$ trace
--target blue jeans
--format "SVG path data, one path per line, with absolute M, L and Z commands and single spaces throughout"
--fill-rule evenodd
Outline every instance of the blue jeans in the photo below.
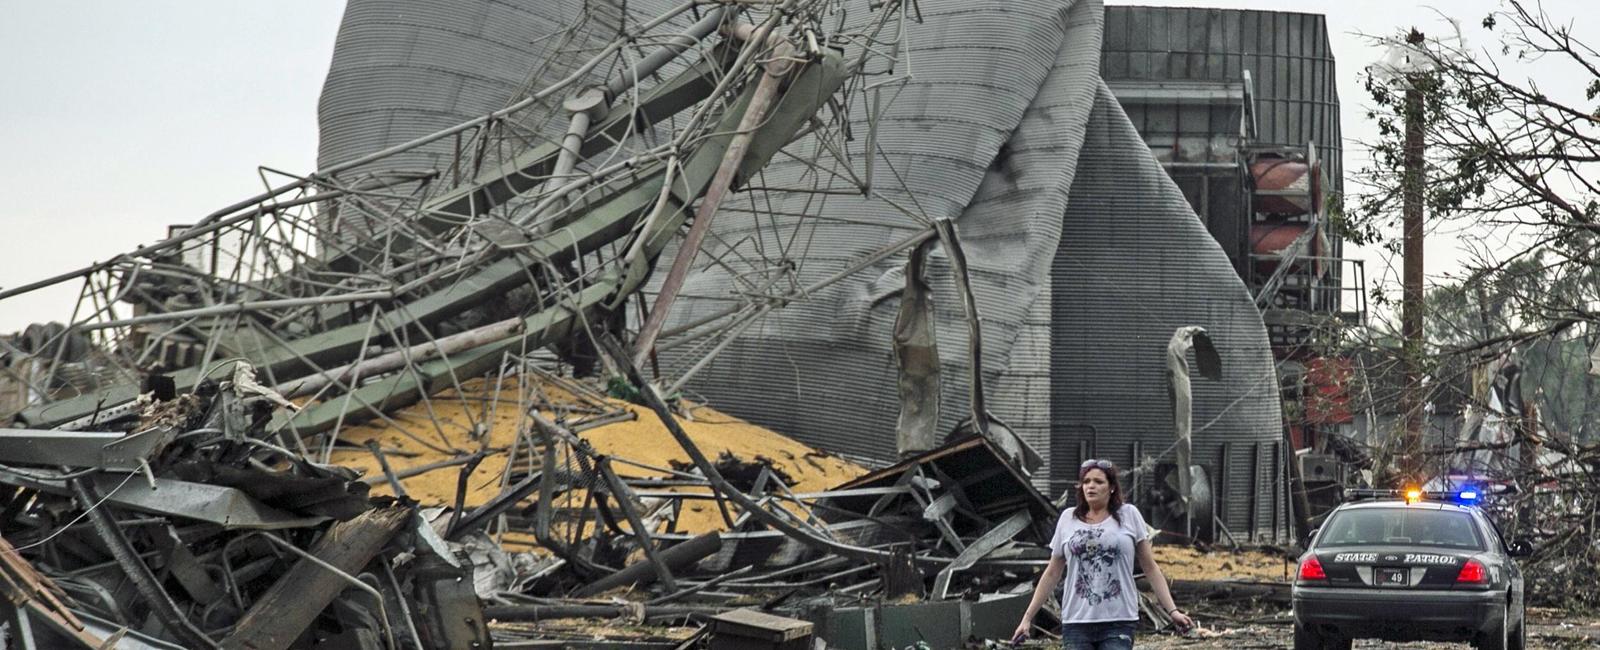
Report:
M 1136 621 L 1112 621 L 1092 623 L 1067 623 L 1062 626 L 1062 650 L 1132 650 Z

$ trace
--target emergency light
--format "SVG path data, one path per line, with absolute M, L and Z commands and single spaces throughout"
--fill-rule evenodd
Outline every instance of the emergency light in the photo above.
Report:
M 1344 491 L 1344 500 L 1351 501 L 1381 498 L 1403 499 L 1408 505 L 1424 501 L 1457 503 L 1463 505 L 1479 505 L 1483 492 L 1477 488 L 1466 488 L 1449 491 L 1424 491 L 1415 487 L 1402 490 L 1398 489 L 1349 489 Z

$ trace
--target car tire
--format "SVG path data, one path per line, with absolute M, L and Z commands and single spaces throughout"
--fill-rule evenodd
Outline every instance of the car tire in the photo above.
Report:
M 1479 650 L 1507 650 L 1511 647 L 1510 622 L 1511 609 L 1506 607 L 1498 625 L 1488 631 L 1481 633 L 1477 646 Z
M 1527 647 L 1527 629 L 1526 612 L 1525 607 L 1520 607 L 1517 619 L 1517 624 L 1514 631 L 1510 633 L 1509 644 L 1510 650 L 1525 650 Z
M 1323 650 L 1323 641 L 1321 637 L 1299 625 L 1297 623 L 1293 628 L 1293 650 Z
M 1294 650 L 1348 650 L 1351 646 L 1350 639 L 1332 638 L 1314 632 L 1296 624 L 1294 628 Z

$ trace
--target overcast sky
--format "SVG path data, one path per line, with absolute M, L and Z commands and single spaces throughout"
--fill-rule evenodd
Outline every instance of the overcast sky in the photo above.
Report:
M 344 3 L 334 0 L 275 0 L 259 3 L 176 0 L 61 2 L 0 0 L 0 197 L 0 287 L 10 287 L 64 272 L 162 238 L 168 224 L 186 223 L 262 189 L 258 165 L 300 173 L 313 170 L 317 145 L 316 107 Z M 1445 29 L 1438 12 L 1423 3 L 1391 0 L 1154 0 L 1135 4 L 1288 10 L 1326 14 L 1338 67 L 1347 171 L 1359 168 L 1354 142 L 1370 138 L 1374 130 L 1362 120 L 1364 96 L 1356 73 L 1382 54 L 1354 34 L 1384 34 L 1414 24 L 1426 31 Z M 77 287 L 62 287 L 0 302 L 0 333 L 38 321 L 69 319 Z M 1459 18 L 1473 43 L 1487 43 L 1478 22 L 1501 3 L 1496 0 L 1439 0 L 1432 4 Z M 1457 240 L 1438 235 L 1429 244 L 1430 273 L 1449 272 Z M 1555 16 L 1578 17 L 1593 6 L 1579 0 L 1546 0 L 1543 5 Z M 1577 35 L 1600 30 L 1576 24 Z

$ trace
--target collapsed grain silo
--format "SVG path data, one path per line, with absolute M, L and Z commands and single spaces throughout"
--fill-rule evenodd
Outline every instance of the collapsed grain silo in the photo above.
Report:
M 1154 508 L 1174 441 L 1165 362 L 1166 342 L 1179 326 L 1207 327 L 1225 363 L 1221 382 L 1195 381 L 1195 459 L 1220 486 L 1218 513 L 1234 535 L 1277 536 L 1287 529 L 1283 446 L 1275 374 L 1259 312 L 1226 256 L 1157 162 L 1098 74 L 1103 14 L 1097 3 L 1009 3 L 1003 6 L 951 2 L 924 4 L 925 29 L 912 37 L 909 57 L 918 72 L 883 119 L 877 135 L 885 168 L 900 171 L 907 189 L 884 198 L 831 195 L 819 210 L 813 193 L 773 194 L 757 209 L 718 217 L 723 241 L 747 243 L 726 248 L 722 257 L 736 259 L 758 245 L 762 232 L 807 226 L 803 213 L 844 221 L 848 226 L 814 227 L 808 280 L 830 272 L 817 258 L 838 259 L 835 267 L 907 233 L 895 206 L 917 205 L 929 219 L 950 218 L 960 227 L 983 320 L 984 373 L 993 412 L 1046 458 L 1035 480 L 1056 495 L 1071 485 L 1079 461 L 1094 456 L 1144 468 L 1127 487 Z M 897 261 L 881 263 L 877 273 L 767 316 L 725 349 L 688 384 L 697 392 L 740 414 L 817 445 L 880 463 L 895 456 L 896 372 L 890 341 L 904 277 Z M 939 311 L 943 428 L 952 431 L 966 412 L 966 345 L 960 305 L 944 258 L 935 256 L 930 274 Z M 705 297 L 675 313 L 685 323 L 719 310 L 740 272 L 735 264 L 701 270 L 685 292 Z M 779 161 L 766 171 L 767 185 L 779 187 L 809 170 L 803 163 Z M 698 354 L 667 355 L 667 366 L 678 373 L 701 361 Z
M 1221 380 L 1194 380 L 1195 461 L 1218 486 L 1215 512 L 1233 535 L 1254 538 L 1282 537 L 1287 527 L 1281 419 L 1273 363 L 1259 309 L 1233 264 L 1159 163 L 1101 75 L 1105 9 L 1096 1 L 976 2 L 941 0 L 920 2 L 922 23 L 907 30 L 897 64 L 879 71 L 885 82 L 847 89 L 848 120 L 818 120 L 814 134 L 789 145 L 785 151 L 821 150 L 833 143 L 821 133 L 846 135 L 839 157 L 867 161 L 865 179 L 781 155 L 722 209 L 665 327 L 654 358 L 664 379 L 691 396 L 814 445 L 870 463 L 896 459 L 897 377 L 892 333 L 906 283 L 903 252 L 875 260 L 873 254 L 947 219 L 957 225 L 982 321 L 982 376 L 991 412 L 1044 458 L 1034 482 L 1056 495 L 1069 488 L 1081 459 L 1097 456 L 1139 468 L 1127 485 L 1142 502 L 1161 502 L 1174 439 L 1165 357 L 1168 340 L 1178 327 L 1206 327 L 1223 361 Z M 493 34 L 562 34 L 575 52 L 588 28 L 604 32 L 589 3 L 494 3 L 492 9 L 464 1 L 397 11 L 372 2 L 350 2 L 323 97 L 324 158 L 345 158 L 401 142 L 435 122 L 493 111 L 518 97 L 517 62 L 524 55 L 530 80 L 549 62 L 527 47 L 501 47 Z M 969 410 L 967 324 L 944 247 L 932 247 L 928 266 L 940 364 L 938 427 L 952 432 Z M 418 85 L 443 93 L 421 110 L 393 90 Z M 807 289 L 806 299 L 775 304 L 762 291 L 775 285 Z M 404 30 L 410 39 L 361 39 L 378 30 Z M 485 80 L 485 56 L 507 69 Z M 870 20 L 871 11 L 841 13 L 840 21 Z M 561 124 L 528 127 L 558 139 Z M 398 42 L 410 43 L 404 53 L 383 51 Z

